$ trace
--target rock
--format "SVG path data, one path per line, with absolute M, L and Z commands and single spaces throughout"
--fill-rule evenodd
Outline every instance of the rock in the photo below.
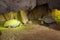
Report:
M 36 0 L 0 0 L 0 10 L 1 12 L 0 13 L 7 13 L 9 11 L 16 11 L 25 10 L 29 10 L 33 9 L 36 5 Z
M 48 0 L 48 5 L 50 9 L 60 9 L 60 0 Z

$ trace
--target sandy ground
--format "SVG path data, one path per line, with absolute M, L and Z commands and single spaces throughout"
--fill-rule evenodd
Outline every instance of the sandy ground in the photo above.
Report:
M 14 30 L 11 30 L 7 29 L 9 30 L 4 30 L 0 33 L 1 35 L 0 36 L 0 40 L 60 40 L 60 31 L 55 30 L 47 27 L 36 24 L 28 24 L 27 27 L 26 27 L 23 29 L 22 30 L 18 29 Z M 28 25 L 29 25 L 29 26 L 28 27 Z

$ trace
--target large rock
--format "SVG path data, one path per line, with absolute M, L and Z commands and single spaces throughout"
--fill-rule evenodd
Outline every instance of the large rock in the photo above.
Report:
M 60 0 L 48 0 L 48 4 L 50 9 L 60 9 Z
M 0 13 L 5 13 L 9 11 L 10 10 L 16 11 L 20 11 L 20 9 L 27 10 L 33 9 L 36 5 L 36 0 L 0 0 L 0 10 L 1 12 Z
M 45 4 L 49 1 L 47 0 L 38 0 L 36 1 L 38 6 L 41 5 Z

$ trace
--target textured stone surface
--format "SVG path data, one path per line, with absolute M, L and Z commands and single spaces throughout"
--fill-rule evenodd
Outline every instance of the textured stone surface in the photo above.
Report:
M 20 11 L 20 9 L 26 10 L 30 10 L 34 8 L 36 5 L 36 0 L 0 0 L 0 10 L 1 12 L 0 13 L 5 13 L 11 10 L 16 11 Z
M 36 0 L 38 6 L 44 4 L 48 3 L 48 0 Z
M 50 9 L 60 9 L 60 0 L 48 0 L 48 4 Z

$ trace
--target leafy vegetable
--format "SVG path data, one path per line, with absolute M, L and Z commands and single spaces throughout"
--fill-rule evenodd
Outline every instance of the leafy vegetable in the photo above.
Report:
M 57 21 L 60 21 L 60 10 L 54 9 L 53 11 L 52 9 L 52 14 L 53 18 Z
M 20 23 L 21 25 L 21 22 L 15 19 L 11 19 L 11 20 L 6 21 L 4 25 L 4 27 L 17 27 Z

